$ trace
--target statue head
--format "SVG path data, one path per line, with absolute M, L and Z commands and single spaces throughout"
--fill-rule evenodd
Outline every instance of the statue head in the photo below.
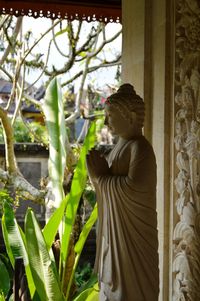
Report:
M 142 128 L 144 124 L 145 111 L 143 99 L 138 95 L 137 95 L 132 85 L 130 84 L 123 84 L 117 91 L 117 92 L 108 97 L 105 104 L 105 113 L 106 117 L 105 122 L 114 134 L 116 134 L 120 136 L 125 135 L 131 138 L 130 136 L 134 136 L 142 134 Z

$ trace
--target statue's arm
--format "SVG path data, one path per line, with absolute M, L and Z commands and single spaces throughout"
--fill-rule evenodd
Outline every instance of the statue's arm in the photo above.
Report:
M 152 148 L 150 144 L 146 144 L 142 143 L 138 142 L 139 143 L 134 143 L 131 147 L 131 151 L 129 168 L 128 177 L 129 182 L 133 184 L 138 186 L 142 186 L 147 188 L 147 186 L 151 185 L 155 186 L 156 180 L 156 165 L 154 153 Z
M 107 162 L 104 156 L 97 150 L 94 149 L 90 151 L 86 158 L 87 168 L 90 178 L 93 183 L 97 183 L 99 178 L 99 177 L 110 174 L 110 170 Z

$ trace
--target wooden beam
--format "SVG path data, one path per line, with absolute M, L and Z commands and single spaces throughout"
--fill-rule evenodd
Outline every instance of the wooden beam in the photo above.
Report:
M 39 1 L 27 0 L 18 1 L 14 0 L 0 0 L 0 14 L 8 14 L 18 16 L 25 15 L 37 18 L 40 17 L 48 17 L 54 19 L 60 18 L 72 20 L 76 19 L 81 20 L 85 20 L 89 22 L 97 20 L 107 23 L 110 22 L 121 22 L 121 0 L 111 0 L 105 1 L 99 0 L 89 1 L 77 0 L 79 1 L 57 0 L 43 0 Z

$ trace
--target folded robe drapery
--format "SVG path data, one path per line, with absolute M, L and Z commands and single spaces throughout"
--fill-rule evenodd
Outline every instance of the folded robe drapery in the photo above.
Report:
M 142 136 L 130 141 L 126 141 L 122 144 L 117 144 L 108 156 L 107 160 L 111 170 L 111 175 L 100 177 L 96 187 L 99 217 L 97 241 L 97 250 L 95 268 L 98 274 L 100 290 L 100 301 L 157 301 L 159 292 L 158 248 L 157 231 L 156 196 L 156 163 L 151 144 Z

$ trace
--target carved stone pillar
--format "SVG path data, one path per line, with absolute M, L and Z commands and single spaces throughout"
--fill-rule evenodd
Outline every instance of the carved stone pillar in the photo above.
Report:
M 173 233 L 173 245 L 174 249 L 173 268 L 173 301 L 195 301 L 200 300 L 200 2 L 197 0 L 176 0 L 176 7 L 175 24 L 176 28 L 175 45 L 175 129 L 175 155 L 176 161 L 175 174 L 176 176 L 174 197 L 176 209 L 176 222 Z

